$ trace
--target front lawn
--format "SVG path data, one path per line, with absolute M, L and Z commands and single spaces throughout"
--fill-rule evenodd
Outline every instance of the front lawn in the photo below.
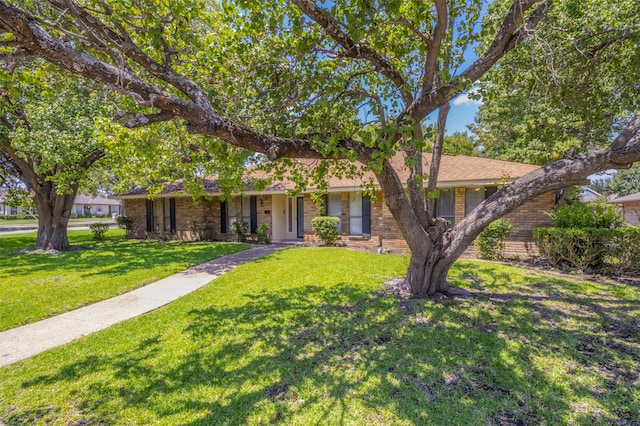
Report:
M 82 246 L 87 248 L 58 254 L 30 253 L 20 250 L 35 245 L 35 234 L 0 235 L 0 331 L 38 320 L 121 294 L 208 260 L 245 249 L 250 246 L 224 243 L 170 243 L 151 241 L 126 240 L 122 230 L 110 230 L 107 234 L 107 240 L 102 242 L 93 241 L 91 231 L 68 231 L 69 239 L 73 246 Z
M 640 298 L 638 286 L 577 281 L 489 263 L 466 261 L 456 263 L 451 278 L 478 294 L 477 298 L 439 301 L 401 297 L 384 290 L 381 283 L 405 271 L 406 258 L 336 249 L 299 248 L 282 251 L 237 268 L 199 290 L 163 308 L 0 370 L 0 418 L 7 424 L 125 424 L 130 425 L 293 424 L 398 425 L 633 424 L 640 416 Z

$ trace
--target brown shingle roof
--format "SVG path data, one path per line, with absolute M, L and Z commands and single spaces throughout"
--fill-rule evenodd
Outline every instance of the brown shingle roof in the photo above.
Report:
M 623 204 L 629 202 L 635 202 L 640 201 L 640 192 L 639 192 L 637 193 L 636 193 L 625 196 L 608 201 L 608 203 L 615 204 Z
M 538 166 L 493 159 L 460 155 L 458 156 L 443 156 L 441 162 L 439 173 L 439 187 L 446 187 L 496 183 L 505 177 L 512 179 L 520 177 L 538 168 Z M 340 178 L 333 176 L 328 177 L 329 188 L 348 188 L 352 189 L 361 186 L 371 178 L 376 179 L 372 171 L 363 172 L 362 178 Z M 409 176 L 409 168 L 404 164 L 404 155 L 398 154 L 391 159 L 391 163 L 399 175 L 400 180 L 405 182 Z M 294 184 L 286 179 L 282 181 L 277 181 L 266 188 L 264 192 L 275 191 L 281 192 L 294 189 Z M 185 193 L 183 184 L 181 180 L 166 186 L 161 194 Z M 205 181 L 205 191 L 211 194 L 221 193 L 215 177 L 207 177 Z M 319 160 L 298 159 L 297 162 L 304 167 L 313 168 Z M 429 173 L 431 154 L 423 154 L 423 172 Z M 247 176 L 262 179 L 267 178 L 267 173 L 255 170 L 250 170 Z M 146 195 L 146 191 L 143 187 L 125 194 L 125 198 L 129 196 Z M 248 184 L 247 191 L 255 190 Z

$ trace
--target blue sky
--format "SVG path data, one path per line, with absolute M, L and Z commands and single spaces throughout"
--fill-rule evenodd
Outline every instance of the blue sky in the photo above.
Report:
M 445 134 L 450 135 L 456 132 L 468 132 L 467 127 L 468 125 L 473 123 L 481 102 L 478 100 L 469 99 L 467 94 L 465 93 L 455 98 L 451 103 L 451 108 L 449 113 L 445 130 Z M 437 111 L 428 116 L 428 123 L 435 123 L 437 116 Z

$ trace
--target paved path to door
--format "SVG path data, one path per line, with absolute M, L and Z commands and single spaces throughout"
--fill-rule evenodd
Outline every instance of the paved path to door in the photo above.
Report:
M 237 266 L 264 256 L 287 246 L 275 244 L 265 246 L 261 246 L 212 260 L 168 277 L 125 294 L 34 323 L 5 331 L 0 333 L 0 367 L 25 359 L 52 348 L 66 344 L 84 336 L 109 327 L 115 324 L 140 315 L 165 305 L 201 287 Z

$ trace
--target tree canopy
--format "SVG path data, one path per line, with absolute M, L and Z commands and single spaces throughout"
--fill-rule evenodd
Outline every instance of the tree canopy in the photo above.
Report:
M 91 181 L 92 174 L 105 156 L 105 147 L 101 138 L 97 136 L 94 125 L 100 117 L 112 114 L 105 102 L 105 91 L 93 91 L 90 83 L 48 69 L 49 65 L 30 59 L 0 69 L 0 187 L 14 203 L 35 207 L 38 212 L 39 225 L 36 248 L 63 250 L 67 249 L 66 227 L 74 200 L 79 189 L 95 188 L 96 182 Z
M 574 156 L 606 146 L 613 135 L 617 134 L 640 109 L 639 83 L 640 65 L 638 5 L 635 0 L 621 0 L 613 8 L 610 2 L 591 0 L 583 1 L 569 0 L 555 3 L 552 10 L 529 40 L 520 47 L 517 54 L 508 55 L 479 81 L 478 88 L 483 100 L 473 129 L 480 145 L 487 156 L 536 164 L 546 164 L 567 156 Z
M 636 93 L 614 82 L 598 85 L 583 77 L 581 90 L 594 91 L 594 99 L 617 105 L 606 133 L 607 147 L 572 159 L 561 159 L 506 186 L 481 204 L 451 230 L 443 219 L 431 218 L 432 200 L 424 193 L 436 194 L 439 163 L 445 141 L 443 131 L 450 102 L 493 69 L 504 78 L 513 73 L 515 88 L 525 85 L 532 64 L 517 62 L 517 55 L 543 61 L 549 50 L 538 54 L 535 44 L 554 46 L 556 36 L 568 46 L 583 34 L 589 19 L 577 0 L 553 5 L 551 0 L 496 0 L 484 12 L 482 0 L 413 2 L 391 1 L 385 3 L 350 1 L 316 3 L 310 0 L 243 2 L 174 1 L 165 3 L 52 0 L 16 4 L 0 0 L 0 42 L 9 57 L 38 57 L 70 73 L 86 77 L 120 94 L 116 118 L 125 128 L 180 129 L 179 134 L 206 135 L 233 147 L 213 151 L 209 143 L 188 145 L 185 159 L 197 152 L 205 162 L 211 159 L 208 152 L 220 153 L 244 150 L 262 155 L 273 166 L 291 167 L 291 158 L 317 158 L 319 172 L 306 175 L 320 182 L 335 165 L 357 163 L 373 171 L 388 206 L 412 252 L 407 278 L 414 293 L 454 292 L 445 281 L 450 266 L 486 225 L 537 195 L 584 180 L 590 174 L 608 168 L 623 167 L 640 159 L 640 114 L 625 115 Z M 625 34 L 627 23 L 632 34 L 637 34 L 633 13 L 611 32 L 594 25 L 598 33 L 585 39 L 595 53 L 590 63 L 595 71 L 606 67 L 608 51 L 617 60 L 612 67 L 628 65 L 621 53 L 637 58 L 637 38 Z M 423 126 L 426 116 L 438 109 L 438 123 L 429 170 L 423 170 L 422 154 L 427 146 Z M 600 132 L 581 132 L 580 147 L 604 147 Z M 405 182 L 401 182 L 389 159 L 398 153 L 411 173 Z M 561 88 L 583 75 L 578 63 L 569 62 Z M 498 84 L 482 93 L 488 100 L 507 85 Z M 577 115 L 587 114 L 588 97 L 575 105 Z M 477 60 L 465 63 L 465 52 L 477 45 Z M 607 38 L 619 37 L 624 51 L 609 50 L 618 42 L 606 43 Z M 513 66 L 499 67 L 500 60 L 515 61 Z M 629 13 L 628 0 L 622 11 Z

